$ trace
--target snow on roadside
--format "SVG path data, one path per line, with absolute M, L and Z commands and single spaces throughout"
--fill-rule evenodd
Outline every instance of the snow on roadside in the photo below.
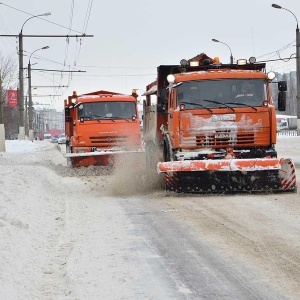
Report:
M 6 140 L 5 142 L 6 152 L 10 153 L 14 153 L 29 152 L 42 151 L 46 149 L 48 149 L 54 146 L 54 144 L 51 145 L 48 141 L 34 141 L 32 142 L 28 140 Z
M 70 185 L 76 195 L 85 195 L 90 190 L 83 181 L 77 178 L 62 177 L 57 171 L 66 168 L 65 158 L 58 150 L 57 144 L 53 144 L 46 141 L 6 141 L 6 152 L 0 153 L 0 183 L 1 187 L 0 202 L 0 299 L 33 299 L 57 299 L 58 295 L 63 297 L 68 295 L 70 290 L 69 284 L 64 276 L 66 272 L 66 260 L 70 251 L 71 251 L 69 237 L 66 231 L 66 217 L 68 210 L 66 204 L 70 197 Z
M 131 177 L 137 174 L 127 166 L 110 176 L 101 168 L 87 168 L 71 169 L 66 166 L 66 160 L 56 144 L 45 141 L 6 141 L 6 152 L 0 152 L 0 190 L 0 299 L 30 299 L 34 300 L 51 299 L 75 299 L 79 295 L 88 295 L 92 297 L 98 293 L 96 282 L 100 282 L 93 274 L 103 275 L 102 279 L 106 286 L 103 294 L 109 295 L 111 283 L 122 282 L 124 287 L 124 292 L 129 293 L 128 287 L 131 283 L 125 284 L 122 280 L 122 276 L 127 273 L 128 264 L 121 259 L 124 252 L 117 252 L 109 249 L 112 233 L 114 237 L 113 241 L 116 248 L 131 249 L 130 236 L 122 239 L 126 232 L 118 229 L 118 222 L 130 227 L 126 219 L 121 220 L 122 210 L 116 202 L 111 201 L 108 195 L 118 195 L 143 192 L 139 178 Z M 279 137 L 277 146 L 279 157 L 290 157 L 297 162 L 300 156 L 299 149 L 300 137 Z M 103 252 L 99 253 L 97 245 L 93 245 L 94 239 L 105 242 L 101 245 Z M 105 225 L 100 228 L 94 224 L 94 220 Z M 135 270 L 134 275 L 139 278 L 141 271 Z M 88 254 L 95 258 L 99 263 L 95 264 Z M 78 261 L 86 268 L 80 269 L 77 265 Z M 101 263 L 104 268 L 103 272 L 99 270 Z M 107 271 L 111 278 L 104 276 Z M 102 229 L 108 234 L 102 235 Z
M 294 164 L 300 165 L 300 136 L 282 136 L 284 135 L 277 137 L 277 143 L 275 147 L 278 153 L 278 157 L 281 158 L 281 157 L 286 158 L 290 158 L 293 160 Z

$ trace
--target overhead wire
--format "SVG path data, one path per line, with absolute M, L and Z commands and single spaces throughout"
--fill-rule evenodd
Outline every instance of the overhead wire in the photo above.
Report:
M 73 22 L 74 13 L 75 1 L 73 0 L 71 0 L 71 5 L 70 14 L 68 30 L 68 35 L 69 35 L 72 30 Z M 66 65 L 68 56 L 70 40 L 69 37 L 66 38 L 65 51 L 63 67 L 63 70 L 65 70 Z M 60 78 L 60 85 L 62 85 L 62 82 L 64 78 L 64 75 L 62 71 Z M 68 77 L 69 79 L 69 76 Z
M 281 72 L 285 72 L 289 70 L 290 70 L 293 65 L 295 66 L 295 63 L 290 62 L 294 55 L 296 54 L 290 54 L 288 58 L 282 58 L 282 53 L 287 50 L 295 47 L 295 40 L 290 43 L 274 51 L 261 55 L 256 58 L 259 58 L 266 57 L 266 61 L 274 59 L 275 63 L 276 60 L 276 65 L 271 63 L 269 63 L 268 67 L 270 70 L 274 70 L 276 66 L 276 72 L 279 72 L 281 69 Z M 277 59 L 274 58 L 279 58 Z
M 11 48 L 9 47 L 15 48 L 15 46 L 13 42 L 9 39 L 5 39 L 1 37 L 1 41 L 6 48 L 10 50 L 9 48 Z M 2 27 L 5 31 L 6 32 L 10 32 L 3 19 L 1 15 L 0 18 L 0 28 L 1 28 L 0 30 L 2 30 Z
M 261 55 L 257 57 L 259 59 L 266 56 L 273 54 L 275 54 L 279 52 L 281 52 L 291 47 L 291 44 L 292 46 L 295 42 L 295 39 L 294 41 L 284 46 L 279 49 L 269 53 Z
M 79 59 L 80 54 L 82 45 L 82 38 L 77 37 L 76 39 L 76 43 L 74 57 L 73 67 L 70 66 L 72 65 L 69 65 L 69 71 L 71 68 L 75 69 L 76 66 Z M 86 12 L 82 29 L 82 32 L 86 32 L 90 17 L 93 3 L 93 0 L 89 0 Z M 73 78 L 73 73 L 71 72 L 69 72 L 68 79 L 68 86 L 69 86 Z M 79 42 L 79 47 L 78 45 Z M 74 11 L 74 8 L 73 9 Z
M 2 5 L 3 5 L 18 11 L 26 14 L 30 16 L 33 16 L 44 21 L 60 27 L 66 29 L 68 29 L 68 27 L 64 26 L 59 24 L 43 18 L 30 13 L 24 11 L 11 6 L 6 4 L 2 2 L 1 1 Z M 83 35 L 83 33 L 72 29 L 71 31 L 73 32 L 80 33 L 78 34 Z
M 70 34 L 72 26 L 73 19 L 74 5 L 74 0 L 72 0 L 71 3 L 71 8 L 69 24 L 68 29 L 68 35 Z M 69 43 L 69 39 L 67 36 L 66 40 L 65 55 L 64 60 L 64 64 L 65 64 L 68 53 Z
M 93 2 L 93 0 L 89 0 L 89 1 L 85 17 L 84 22 L 82 29 L 82 32 L 86 32 L 89 21 L 92 8 Z M 81 50 L 82 42 L 82 38 L 79 38 L 79 48 L 77 56 L 75 51 L 75 57 L 74 66 L 76 66 L 79 59 L 80 54 Z

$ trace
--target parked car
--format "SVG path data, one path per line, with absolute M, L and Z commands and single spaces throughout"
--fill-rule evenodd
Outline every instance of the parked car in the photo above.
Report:
M 45 133 L 43 136 L 44 141 L 45 140 L 49 140 L 50 142 L 51 136 L 52 138 L 51 134 L 49 134 Z
M 58 144 L 66 144 L 66 137 L 64 136 L 62 136 L 58 138 Z
M 279 121 L 277 121 L 277 131 L 288 130 L 289 130 L 289 127 L 287 119 L 282 119 Z
M 51 143 L 57 143 L 58 141 L 58 137 L 56 136 L 52 136 L 50 140 Z

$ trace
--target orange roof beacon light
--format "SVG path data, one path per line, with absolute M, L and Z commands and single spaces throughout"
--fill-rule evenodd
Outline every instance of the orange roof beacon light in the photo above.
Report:
M 222 63 L 220 63 L 220 58 L 218 57 L 214 57 L 213 62 L 214 65 L 218 65 Z
M 132 89 L 132 96 L 137 99 L 138 95 L 137 93 L 137 89 Z
M 220 43 L 225 45 L 229 48 L 230 52 L 230 64 L 233 64 L 233 58 L 232 51 L 229 45 L 216 39 L 212 39 L 213 43 L 214 42 Z

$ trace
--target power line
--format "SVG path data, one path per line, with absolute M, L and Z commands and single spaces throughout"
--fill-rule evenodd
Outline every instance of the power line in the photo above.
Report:
M 84 23 L 82 30 L 83 32 L 87 32 L 86 31 L 88 24 L 90 16 L 92 6 L 93 2 L 93 0 L 89 0 L 88 6 L 85 18 Z
M 48 20 L 37 16 L 32 14 L 16 8 L 6 4 L 2 2 L 1 3 L 1 4 L 8 7 L 20 12 L 24 13 L 28 15 L 33 16 L 37 18 L 52 24 L 58 26 L 62 28 L 68 29 L 68 28 L 64 26 Z M 75 30 L 71 30 L 71 31 L 76 32 L 81 34 L 83 33 Z
M 279 49 L 269 53 L 258 56 L 257 58 L 261 58 L 265 56 L 267 56 L 273 54 L 278 54 L 276 53 L 281 52 L 291 47 L 291 46 L 295 41 L 294 39 L 294 41 L 286 45 Z
M 80 67 L 87 68 L 109 69 L 156 69 L 156 65 L 155 67 L 125 67 L 121 66 L 117 67 L 107 66 L 95 66 L 83 65 L 81 65 L 76 67 Z
M 87 10 L 83 27 L 83 32 L 86 32 L 88 24 L 90 17 L 90 15 L 93 3 L 93 0 L 89 0 L 88 6 Z M 81 50 L 82 43 L 82 39 L 79 39 L 79 48 L 77 56 L 76 55 L 77 48 L 76 46 L 75 57 L 74 66 L 76 66 L 77 62 L 79 59 L 80 54 Z
M 107 75 L 109 74 L 103 75 L 94 74 L 92 75 L 79 75 L 73 74 L 73 76 L 80 77 L 78 76 L 93 77 L 130 77 L 147 76 L 154 76 L 157 74 L 119 74 Z

